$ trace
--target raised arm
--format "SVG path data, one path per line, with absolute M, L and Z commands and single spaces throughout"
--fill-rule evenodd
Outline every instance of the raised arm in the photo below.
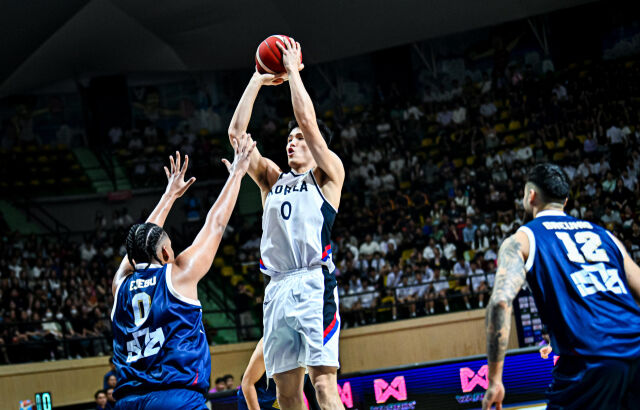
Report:
M 145 222 L 150 222 L 163 227 L 170 210 L 177 199 L 181 197 L 186 191 L 195 181 L 195 176 L 185 182 L 184 178 L 189 162 L 189 158 L 186 154 L 184 164 L 181 164 L 180 152 L 176 151 L 176 157 L 170 156 L 170 170 L 165 166 L 164 168 L 168 181 L 166 189 L 160 200 Z M 123 258 L 112 283 L 112 292 L 114 293 L 120 281 L 134 270 L 129 261 L 127 254 Z
M 511 322 L 512 302 L 523 285 L 526 279 L 525 262 L 528 255 L 529 244 L 527 236 L 522 232 L 518 231 L 503 242 L 500 248 L 498 256 L 498 265 L 492 295 L 487 307 L 486 314 L 487 349 L 489 372 L 489 385 L 483 400 L 483 409 L 490 409 L 492 404 L 496 403 L 496 408 L 500 410 L 505 393 L 502 381 L 503 366 L 509 338 Z
M 204 225 L 191 245 L 176 257 L 175 264 L 175 270 L 172 274 L 172 280 L 175 287 L 182 295 L 196 295 L 196 287 L 199 280 L 209 271 L 226 227 L 236 203 L 242 178 L 246 174 L 252 152 L 255 147 L 255 142 L 245 134 L 234 141 L 235 158 L 232 165 L 226 160 L 222 160 L 231 172 L 218 198 L 208 213 Z
M 229 140 L 232 145 L 234 140 L 246 133 L 251 116 L 254 104 L 259 91 L 263 85 L 276 85 L 281 84 L 284 80 L 284 73 L 276 76 L 269 74 L 260 74 L 255 71 L 241 98 L 235 111 L 228 129 Z M 248 172 L 251 177 L 263 192 L 268 192 L 279 176 L 281 172 L 280 168 L 272 161 L 262 156 L 256 147 L 251 155 Z
M 263 347 L 263 339 L 261 338 L 252 355 L 242 378 L 241 384 L 243 393 L 249 410 L 260 410 L 260 407 L 257 394 L 255 387 L 255 383 L 259 381 L 262 376 L 265 372 L 264 354 Z
M 314 159 L 322 171 L 327 175 L 328 179 L 338 184 L 341 189 L 345 176 L 345 171 L 342 162 L 338 156 L 330 150 L 326 142 L 322 136 L 318 127 L 315 110 L 311 99 L 305 88 L 299 73 L 302 67 L 301 60 L 301 49 L 300 44 L 291 39 L 285 38 L 284 45 L 277 43 L 283 54 L 283 61 L 288 74 L 294 115 Z

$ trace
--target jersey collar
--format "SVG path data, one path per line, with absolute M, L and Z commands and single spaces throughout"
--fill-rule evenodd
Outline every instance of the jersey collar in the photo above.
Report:
M 536 218 L 540 217 L 551 216 L 566 216 L 566 213 L 562 212 L 564 211 L 554 210 L 546 210 L 539 212 L 536 216 Z
M 147 268 L 148 263 L 139 263 L 135 265 L 135 269 L 137 270 L 139 269 L 143 269 Z M 149 267 L 150 268 L 152 269 L 157 268 L 162 268 L 162 265 L 156 264 L 150 264 Z

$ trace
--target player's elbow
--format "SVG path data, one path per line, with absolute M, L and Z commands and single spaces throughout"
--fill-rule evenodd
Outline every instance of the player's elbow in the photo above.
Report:
M 491 298 L 487 307 L 493 309 L 508 310 L 512 307 L 512 300 L 504 295 L 497 295 L 494 293 Z
M 247 375 L 245 374 L 242 379 L 241 383 L 241 387 L 244 392 L 246 392 L 249 388 L 251 385 L 250 381 L 248 379 Z
M 240 136 L 240 131 L 235 128 L 236 127 L 231 126 L 228 128 L 228 132 L 229 140 L 232 141 Z

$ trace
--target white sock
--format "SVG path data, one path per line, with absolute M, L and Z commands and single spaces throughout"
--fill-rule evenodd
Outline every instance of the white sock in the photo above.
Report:
M 483 301 L 479 301 L 479 308 L 483 308 Z
M 469 311 L 471 309 L 471 305 L 467 302 L 466 305 L 466 307 Z
M 445 309 L 448 313 L 450 310 L 450 309 L 448 305 L 445 305 Z

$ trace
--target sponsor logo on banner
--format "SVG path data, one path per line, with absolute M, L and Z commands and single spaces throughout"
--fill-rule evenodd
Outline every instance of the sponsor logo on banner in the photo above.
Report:
M 353 400 L 350 382 L 345 382 L 341 387 L 338 383 L 338 391 L 343 404 L 345 405 L 345 407 L 350 409 L 353 408 Z
M 392 396 L 399 401 L 407 400 L 407 396 L 406 385 L 404 376 L 396 376 L 390 384 L 383 379 L 374 379 L 374 385 L 375 397 L 378 404 L 384 403 Z
M 488 387 L 488 365 L 483 365 L 477 372 L 477 373 L 468 367 L 460 368 L 460 379 L 461 383 L 462 391 L 466 393 L 470 392 L 477 386 L 481 386 L 485 391 Z

